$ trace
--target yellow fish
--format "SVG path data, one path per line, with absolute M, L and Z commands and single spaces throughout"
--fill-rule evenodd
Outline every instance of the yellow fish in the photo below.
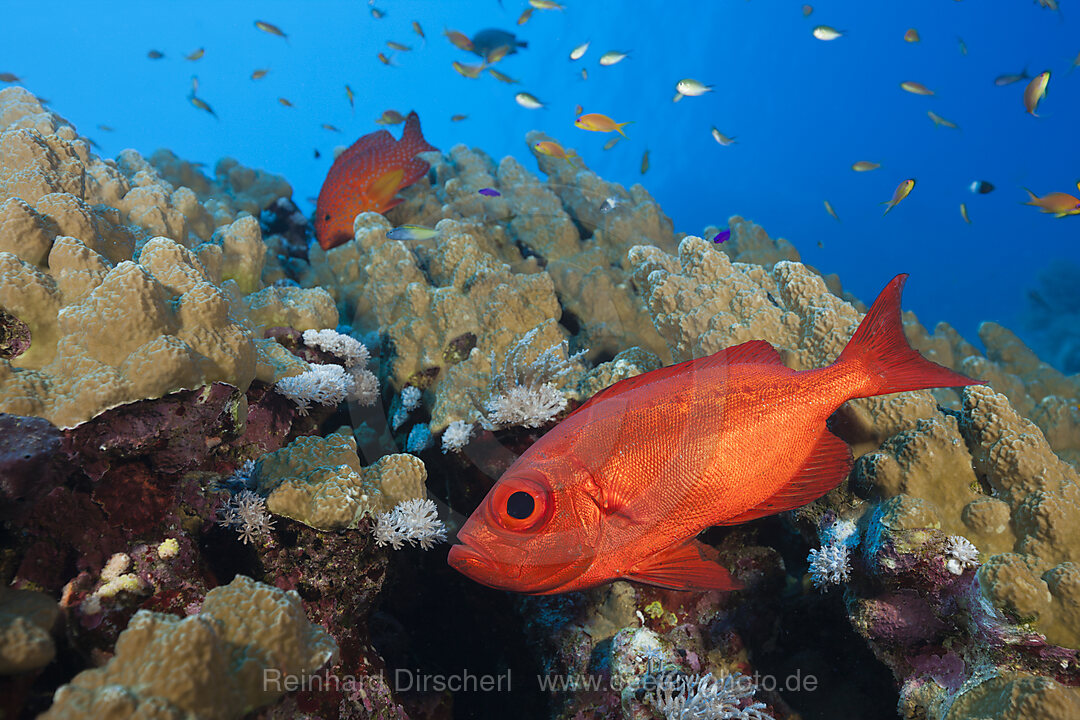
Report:
M 261 79 L 267 75 L 269 71 L 268 69 L 257 69 L 252 72 L 251 77 L 252 80 L 257 80 Z
M 1070 215 L 1080 215 L 1080 199 L 1064 192 L 1053 192 L 1041 197 L 1037 196 L 1029 189 L 1025 187 L 1025 191 L 1029 194 L 1030 200 L 1023 204 L 1039 207 L 1042 213 L 1053 214 L 1058 218 Z M 1077 187 L 1080 189 L 1080 182 Z
M 534 149 L 541 154 L 548 156 L 566 160 L 572 165 L 574 164 L 574 159 L 581 161 L 575 150 L 566 151 L 558 142 L 552 141 L 541 141 L 534 144 Z
M 900 84 L 902 89 L 908 92 L 919 95 L 934 95 L 934 92 L 919 82 L 909 81 L 905 81 Z
M 589 42 L 585 42 L 572 50 L 569 56 L 570 60 L 574 61 L 578 60 L 585 55 L 590 43 Z
M 462 50 L 469 52 L 473 52 L 473 44 L 470 38 L 458 31 L 454 30 L 444 29 L 444 34 L 453 45 Z
M 857 161 L 852 166 L 852 170 L 859 172 L 864 172 L 873 170 L 879 168 L 880 164 L 869 161 Z
M 534 8 L 530 7 L 526 7 L 517 20 L 516 24 L 520 26 L 525 24 L 530 19 L 533 12 Z
M 272 34 L 287 39 L 287 35 L 279 28 L 273 24 L 262 21 L 255 21 L 255 27 L 260 30 L 269 34 Z
M 423 39 L 426 40 L 426 37 L 423 30 L 421 26 L 415 19 L 412 23 L 412 27 L 413 31 Z
M 334 132 L 341 132 L 338 128 L 330 124 L 324 123 L 320 126 L 324 129 Z
M 500 81 L 509 84 L 518 84 L 520 81 L 506 75 L 490 67 L 486 69 L 490 75 Z
M 470 65 L 462 63 L 458 61 L 453 61 L 452 64 L 453 68 L 460 74 L 465 77 L 473 79 L 477 79 L 482 71 L 486 68 L 483 63 L 475 65 Z
M 890 201 L 882 202 L 888 206 L 882 215 L 887 215 L 890 210 L 906 197 L 907 197 L 915 185 L 915 179 L 905 179 L 897 187 Z
M 376 124 L 389 125 L 395 125 L 405 122 L 406 118 L 399 112 L 392 109 L 388 109 L 383 112 L 380 117 L 375 120 Z
M 208 113 L 217 119 L 216 113 L 212 109 L 208 103 L 193 95 L 188 97 L 193 106 Z
M 971 221 L 968 215 L 968 212 L 965 203 L 960 203 L 960 210 L 962 217 L 966 223 L 971 224 Z
M 839 222 L 841 221 L 838 216 L 828 200 L 824 200 L 824 206 L 828 213 L 835 219 Z M 821 247 L 820 243 L 818 247 Z
M 536 9 L 545 10 L 565 10 L 564 6 L 557 3 L 552 0 L 529 0 L 529 5 Z
M 624 137 L 626 137 L 621 128 L 634 121 L 617 123 L 608 116 L 598 113 L 590 113 L 579 116 L 575 121 L 575 126 L 581 129 L 598 132 L 617 132 Z
M 387 41 L 386 45 L 390 48 L 397 51 L 408 52 L 412 50 L 412 47 L 404 44 L 393 41 Z
M 1039 104 L 1045 96 L 1048 83 L 1051 71 L 1047 70 L 1034 77 L 1029 83 L 1025 89 L 1023 97 L 1025 107 L 1028 113 L 1037 117 L 1036 110 Z
M 282 105 L 291 108 L 295 106 L 287 99 L 283 97 L 279 97 L 278 102 Z
M 450 117 L 451 122 L 459 122 L 465 120 L 468 116 L 464 114 L 455 114 Z
M 196 61 L 202 58 L 205 54 L 204 48 L 199 48 L 185 57 L 186 60 L 192 61 Z
M 391 66 L 393 65 L 392 61 L 382 52 L 378 52 L 377 55 L 378 60 L 384 64 L 384 65 Z
M 950 128 L 958 129 L 958 126 L 954 123 L 944 118 L 932 111 L 927 111 L 928 117 L 933 121 L 936 126 L 944 126 Z
M 617 137 L 613 137 L 606 142 L 603 147 L 603 150 L 610 150 L 619 142 L 620 138 L 616 136 Z
M 904 40 L 909 43 L 920 42 L 920 36 L 917 30 L 913 28 L 909 28 L 904 35 Z

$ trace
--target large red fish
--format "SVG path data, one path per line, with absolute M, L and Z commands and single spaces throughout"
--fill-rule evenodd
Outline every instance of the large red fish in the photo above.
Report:
M 462 528 L 448 558 L 450 565 L 476 581 L 495 588 L 537 594 L 569 592 L 622 578 L 674 589 L 737 589 L 742 585 L 715 561 L 717 552 L 694 537 L 709 526 L 736 524 L 802 506 L 833 489 L 847 476 L 853 462 L 849 446 L 826 428 L 826 419 L 849 399 L 920 389 L 978 384 L 973 380 L 925 359 L 907 343 L 900 321 L 900 296 L 907 275 L 899 275 L 884 289 L 837 360 L 829 367 L 797 372 L 784 366 L 777 351 L 765 341 L 751 341 L 713 354 L 623 380 L 596 394 L 540 439 L 505 472 Z
M 410 112 L 406 120 L 401 140 L 396 140 L 385 128 L 363 136 L 336 158 L 330 169 L 318 196 L 315 220 L 315 233 L 321 248 L 329 249 L 342 244 L 353 238 L 353 224 L 356 214 L 367 211 L 383 213 L 403 201 L 395 195 L 421 178 L 429 169 L 429 163 L 415 157 L 417 153 L 438 150 L 423 139 L 418 116 L 415 112 Z

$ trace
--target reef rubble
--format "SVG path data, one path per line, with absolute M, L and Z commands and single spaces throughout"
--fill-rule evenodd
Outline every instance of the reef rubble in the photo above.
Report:
M 867 309 L 836 278 L 801 262 L 795 245 L 736 215 L 727 243 L 678 232 L 643 186 L 623 187 L 560 160 L 536 154 L 540 178 L 511 157 L 498 161 L 464 145 L 425 155 L 432 168 L 387 215 L 358 214 L 352 240 L 326 251 L 313 244 L 284 179 L 222 158 L 211 176 L 167 151 L 100 158 L 74 127 L 21 87 L 0 89 L 0 658 L 0 711 L 4 716 L 450 718 L 454 704 L 506 712 L 505 700 L 396 688 L 392 673 L 414 663 L 446 668 L 448 651 L 575 681 L 543 691 L 520 687 L 510 696 L 524 717 L 673 717 L 693 703 L 730 702 L 745 717 L 837 717 L 859 706 L 912 719 L 1080 717 L 1080 377 L 1056 371 L 1000 324 L 981 325 L 982 352 L 943 322 L 931 331 L 905 312 L 907 337 L 925 356 L 989 384 L 852 400 L 829 421 L 858 457 L 849 480 L 823 498 L 793 512 L 703 536 L 748 589 L 735 593 L 682 593 L 621 582 L 566 596 L 513 598 L 473 587 L 446 568 L 444 550 L 390 550 L 377 528 L 390 517 L 427 529 L 423 548 L 439 541 L 434 512 L 453 530 L 520 451 L 576 405 L 616 381 L 753 339 L 768 340 L 791 369 L 816 368 L 834 361 Z M 441 603 L 509 634 L 516 657 L 474 642 L 436 651 L 421 631 Z M 257 681 L 268 671 L 370 680 L 360 685 L 269 690 Z M 407 243 L 387 238 L 386 230 L 405 223 L 435 226 L 436 237 Z M 681 697 L 663 689 L 664 678 L 685 680 Z M 724 683 L 733 677 L 754 679 L 745 693 Z

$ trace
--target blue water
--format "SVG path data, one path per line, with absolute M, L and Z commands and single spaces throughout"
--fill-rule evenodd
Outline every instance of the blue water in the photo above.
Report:
M 541 129 L 573 149 L 602 177 L 628 185 L 639 181 L 656 197 L 678 230 L 696 234 L 736 213 L 793 242 L 807 263 L 839 275 L 846 287 L 868 302 L 896 272 L 912 272 L 904 304 L 930 326 L 945 319 L 974 341 L 978 322 L 992 319 L 1014 327 L 1037 272 L 1056 258 L 1080 258 L 1080 217 L 1054 218 L 1024 205 L 1023 187 L 1076 194 L 1080 170 L 1080 72 L 1067 72 L 1080 49 L 1080 10 L 1063 0 L 1064 14 L 1025 0 L 872 2 L 849 0 L 815 3 L 813 14 L 804 18 L 800 3 L 761 0 L 710 2 L 568 0 L 565 12 L 539 10 L 519 29 L 522 0 L 462 2 L 380 0 L 381 20 L 362 2 L 59 3 L 46 13 L 35 3 L 4 3 L 0 72 L 12 72 L 99 145 L 105 157 L 130 146 L 147 155 L 160 146 L 210 166 L 224 154 L 288 177 L 298 204 L 309 210 L 332 159 L 332 149 L 380 127 L 373 122 L 385 109 L 418 110 L 427 140 L 446 151 L 457 142 L 480 148 L 496 159 L 510 153 L 537 168 L 523 140 L 528 129 Z M 454 73 L 451 61 L 478 62 L 442 37 L 444 27 L 472 34 L 488 26 L 515 31 L 530 47 L 496 66 L 522 83 L 508 86 L 485 74 L 476 81 Z M 1054 73 L 1037 119 L 1022 108 L 1023 82 L 995 88 L 994 77 L 1023 70 Z M 573 124 L 576 104 L 630 124 L 627 140 L 604 152 L 607 135 L 579 130 Z M 714 92 L 673 103 L 674 84 L 687 76 L 715 86 Z M 907 177 L 917 178 L 915 191 L 885 218 L 880 203 Z M 191 106 L 187 99 L 193 74 L 219 121 Z M 548 104 L 543 110 L 524 110 L 512 98 L 524 89 Z M 840 39 L 824 43 L 810 34 L 819 23 L 847 31 Z M 905 80 L 919 81 L 937 92 L 931 97 L 911 95 L 898 87 Z M 597 63 L 606 50 L 630 51 L 629 59 L 608 68 Z M 288 41 L 256 30 L 254 20 L 273 22 L 288 34 Z M 966 185 L 980 178 L 999 188 L 989 195 L 972 195 Z M 849 168 L 858 159 L 882 163 L 879 170 L 857 174 Z M 739 142 L 723 148 L 709 136 L 713 125 Z M 928 109 L 960 125 L 960 131 L 932 125 Z M 592 43 L 583 60 L 570 62 L 568 52 L 586 40 Z M 388 39 L 414 46 L 410 53 L 389 50 Z M 638 168 L 648 148 L 652 167 L 643 177 Z M 903 41 L 908 27 L 917 28 L 922 42 Z M 206 55 L 195 63 L 182 58 L 201 46 Z M 843 222 L 837 223 L 822 207 L 828 198 Z M 357 93 L 355 110 L 346 102 L 345 83 Z M 271 69 L 263 80 L 248 79 L 255 67 Z M 422 23 L 426 42 L 410 30 L 413 19 Z M 966 201 L 973 224 L 965 224 L 958 211 Z M 393 59 L 392 68 L 375 59 L 380 50 Z M 150 48 L 166 53 L 160 61 L 146 58 Z M 322 122 L 338 126 L 341 135 L 323 130 Z

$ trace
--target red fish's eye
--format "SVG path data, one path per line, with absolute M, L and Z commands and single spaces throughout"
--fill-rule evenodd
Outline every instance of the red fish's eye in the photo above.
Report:
M 554 504 L 550 491 L 544 482 L 528 477 L 517 476 L 502 479 L 493 491 L 491 497 L 491 508 L 498 524 L 507 530 L 524 531 L 538 529 L 544 525 L 552 514 Z
M 521 520 L 527 519 L 535 510 L 535 502 L 532 496 L 523 491 L 516 491 L 510 495 L 507 501 L 506 511 L 509 516 L 516 519 Z

